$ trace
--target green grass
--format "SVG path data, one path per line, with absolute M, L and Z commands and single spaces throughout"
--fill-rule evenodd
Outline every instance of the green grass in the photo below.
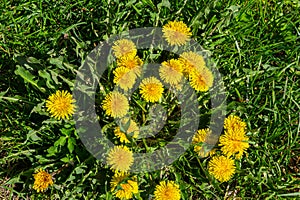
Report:
M 249 0 L 245 1 L 228 0 L 200 1 L 154 1 L 149 0 L 137 1 L 78 1 L 52 1 L 48 0 L 14 1 L 0 0 L 0 7 L 0 126 L 0 199 L 12 199 L 18 197 L 22 199 L 111 199 L 112 195 L 108 192 L 111 173 L 86 151 L 74 129 L 74 122 L 58 122 L 50 118 L 44 108 L 43 101 L 57 89 L 72 90 L 77 70 L 88 54 L 99 42 L 125 30 L 142 27 L 162 26 L 171 20 L 183 20 L 191 29 L 193 36 L 211 55 L 219 71 L 223 74 L 227 98 L 227 113 L 235 113 L 247 122 L 251 144 L 247 154 L 236 168 L 238 172 L 230 182 L 220 184 L 209 175 L 204 167 L 208 160 L 195 159 L 189 151 L 167 169 L 139 176 L 141 196 L 145 200 L 153 191 L 156 184 L 160 181 L 160 177 L 167 177 L 180 183 L 184 199 L 297 199 L 300 195 L 300 142 L 299 138 L 300 126 L 300 2 L 296 0 L 272 1 Z M 44 194 L 37 193 L 32 189 L 33 179 L 32 174 L 35 169 L 42 166 L 53 171 L 62 170 L 56 177 L 56 184 Z M 56 150 L 52 145 L 64 135 L 77 139 L 73 152 L 63 142 L 57 145 Z

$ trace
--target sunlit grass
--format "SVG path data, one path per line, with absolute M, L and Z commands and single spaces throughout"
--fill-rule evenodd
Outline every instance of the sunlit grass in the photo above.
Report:
M 56 121 L 46 112 L 44 100 L 58 89 L 72 91 L 77 70 L 91 50 L 103 40 L 114 34 L 133 28 L 156 26 L 160 27 L 172 20 L 182 20 L 190 27 L 194 38 L 207 50 L 222 75 L 226 88 L 228 114 L 233 113 L 241 117 L 247 124 L 247 136 L 251 142 L 247 154 L 243 157 L 240 165 L 236 165 L 237 174 L 229 182 L 219 183 L 208 173 L 206 166 L 209 160 L 197 158 L 191 148 L 172 165 L 163 170 L 139 176 L 140 199 L 145 199 L 153 194 L 155 186 L 165 177 L 177 182 L 182 193 L 182 199 L 222 199 L 226 198 L 263 199 L 299 198 L 300 172 L 300 144 L 299 140 L 300 126 L 300 53 L 300 36 L 299 3 L 295 1 L 262 1 L 258 0 L 242 1 L 229 0 L 203 1 L 155 1 L 147 0 L 110 2 L 110 6 L 106 1 L 36 1 L 21 1 L 2 1 L 0 5 L 0 108 L 0 199 L 9 199 L 17 196 L 24 199 L 114 199 L 109 184 L 113 173 L 94 158 L 84 147 L 75 130 L 73 121 Z M 32 173 L 41 166 L 54 176 L 55 182 L 45 193 L 37 193 L 32 187 L 34 180 Z M 109 128 L 112 124 L 107 124 L 104 128 Z

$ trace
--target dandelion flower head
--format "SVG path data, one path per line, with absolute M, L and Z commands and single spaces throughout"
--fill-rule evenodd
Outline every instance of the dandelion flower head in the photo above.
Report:
M 129 104 L 127 98 L 122 94 L 118 92 L 114 91 L 105 96 L 105 98 L 102 103 L 104 109 L 107 115 L 109 115 L 113 117 L 122 117 L 126 115 L 129 109 Z
M 129 150 L 128 147 L 124 146 L 114 146 L 114 148 L 109 151 L 107 159 L 107 163 L 111 166 L 111 169 L 117 172 L 126 172 L 130 170 L 131 165 L 132 165 L 134 160 L 132 151 Z
M 155 196 L 154 199 L 157 200 L 180 200 L 181 195 L 179 187 L 174 181 L 161 181 L 160 184 L 155 187 L 154 196 Z
M 127 68 L 123 67 L 118 67 L 113 71 L 114 77 L 113 82 L 117 84 L 121 88 L 126 91 L 132 88 L 135 83 L 136 77 L 135 73 L 131 72 L 131 70 Z
M 234 161 L 232 158 L 223 156 L 215 156 L 209 161 L 208 165 L 208 169 L 209 173 L 215 177 L 215 178 L 221 182 L 225 182 L 229 180 L 233 176 L 235 172 L 235 168 Z
M 150 77 L 143 79 L 140 86 L 140 93 L 145 100 L 151 102 L 155 102 L 160 101 L 158 100 L 162 97 L 163 91 L 163 85 L 157 78 L 153 77 Z
M 115 41 L 113 46 L 112 47 L 114 55 L 118 58 L 122 57 L 123 56 L 131 54 L 132 55 L 136 55 L 137 51 L 135 44 L 130 40 L 126 39 L 121 39 L 116 41 Z
M 67 91 L 55 91 L 57 92 L 49 96 L 48 100 L 46 100 L 46 104 L 47 110 L 51 115 L 53 117 L 59 120 L 62 119 L 69 119 L 70 115 L 74 114 L 75 110 L 75 106 L 74 104 L 75 100 L 73 98 L 72 100 L 72 95 Z
M 183 63 L 183 73 L 187 75 L 188 75 L 193 71 L 196 69 L 196 70 L 200 70 L 206 66 L 203 56 L 200 55 L 194 52 L 190 51 L 188 52 L 183 52 L 180 56 L 179 60 Z
M 119 67 L 123 67 L 127 68 L 131 70 L 139 77 L 141 74 L 141 66 L 143 65 L 143 61 L 137 56 L 132 54 L 127 55 L 123 56 L 118 59 L 117 60 L 117 66 Z
M 225 123 L 224 127 L 225 127 L 224 135 L 221 136 L 219 140 L 220 143 L 219 146 L 222 146 L 221 149 L 224 154 L 228 156 L 234 155 L 237 159 L 240 159 L 245 151 L 249 148 L 249 144 L 248 142 L 249 138 L 245 135 L 246 133 L 245 129 L 246 125 L 246 123 L 242 121 L 239 117 L 232 115 L 225 119 Z
M 174 59 L 170 59 L 172 60 L 162 62 L 162 63 L 159 69 L 159 73 L 162 80 L 171 85 L 177 85 L 181 82 L 182 76 L 182 72 L 183 68 L 182 63 L 178 60 Z
M 199 156 L 204 157 L 205 157 L 213 153 L 213 151 L 209 152 L 205 152 L 203 148 L 202 150 L 203 143 L 205 143 L 207 139 L 211 134 L 212 133 L 210 129 L 201 129 L 197 131 L 192 140 L 192 144 L 194 144 L 194 150 Z
M 164 25 L 162 29 L 164 39 L 165 38 L 169 45 L 174 46 L 172 45 L 176 45 L 180 46 L 186 44 L 186 43 L 190 38 L 192 34 L 191 34 L 190 30 L 184 22 L 180 21 L 171 21 Z
M 34 182 L 33 189 L 34 189 L 38 192 L 44 192 L 49 186 L 53 185 L 53 183 L 52 176 L 48 173 L 45 171 L 41 169 L 40 169 L 33 175 L 34 177 Z
M 124 199 L 131 199 L 133 198 L 133 194 L 137 194 L 138 192 L 138 182 L 137 182 L 135 177 L 133 178 L 129 178 L 129 175 L 126 173 L 122 173 L 118 172 L 114 174 L 110 183 L 111 185 L 111 189 L 114 194 L 117 198 Z
M 231 115 L 227 117 L 224 122 L 224 127 L 227 131 L 231 131 L 235 132 L 233 131 L 245 130 L 246 127 L 246 123 L 242 121 L 242 119 L 240 117 L 232 115 Z
M 191 74 L 190 75 L 190 83 L 193 88 L 197 91 L 205 92 L 209 90 L 210 87 L 212 87 L 214 78 L 212 73 L 209 69 L 205 67 L 200 70 L 193 70 Z
M 121 126 L 127 130 L 121 131 L 121 127 L 116 127 L 114 131 L 115 135 L 119 138 L 121 142 L 128 143 L 130 142 L 127 136 L 128 135 L 129 135 L 133 138 L 137 138 L 139 134 L 139 128 L 137 124 L 132 120 L 128 118 L 123 118 L 121 121 Z

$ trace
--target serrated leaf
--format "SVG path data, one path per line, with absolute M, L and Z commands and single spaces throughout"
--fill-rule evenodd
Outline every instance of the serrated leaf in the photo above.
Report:
M 35 130 L 30 130 L 27 135 L 27 139 L 31 139 L 32 141 L 36 141 L 43 140 L 39 137 L 38 137 Z
M 73 152 L 75 144 L 76 144 L 76 142 L 75 138 L 71 137 L 69 138 L 68 139 L 68 148 L 71 154 Z
M 56 65 L 58 68 L 63 69 L 64 69 L 63 62 L 63 58 L 61 55 L 60 57 L 54 58 L 49 58 L 50 65 L 51 64 Z
M 66 142 L 66 137 L 65 136 L 61 136 L 54 144 L 55 147 L 60 146 L 64 146 Z
M 50 74 L 44 70 L 39 70 L 38 72 L 39 76 L 45 79 L 46 79 L 46 84 L 48 88 L 55 89 L 55 86 L 53 85 L 53 81 Z
M 59 160 L 63 161 L 61 162 L 69 163 L 71 160 L 67 157 L 65 157 Z
M 56 152 L 57 154 L 57 147 L 53 146 L 47 149 L 48 155 L 46 156 L 50 156 L 55 155 Z
M 77 167 L 76 169 L 75 167 L 75 172 L 76 174 L 80 174 L 86 171 L 84 170 L 86 169 L 82 169 L 82 167 Z
M 41 92 L 45 92 L 46 91 L 45 88 L 40 87 L 37 82 L 38 81 L 34 80 L 35 76 L 30 73 L 29 71 L 22 67 L 18 65 L 17 64 L 17 69 L 15 70 L 15 74 L 21 76 L 25 82 L 27 82 L 39 89 Z
M 40 60 L 37 59 L 33 57 L 28 57 L 27 60 L 28 63 L 39 64 L 41 63 Z
M 169 10 L 171 5 L 169 1 L 170 0 L 162 0 L 162 2 L 157 5 L 158 8 L 165 7 L 167 7 Z
M 44 103 L 45 102 L 42 102 L 38 104 L 31 110 L 30 114 L 33 113 L 37 113 L 41 115 L 44 115 L 48 116 L 48 113 L 44 111 L 43 107 Z

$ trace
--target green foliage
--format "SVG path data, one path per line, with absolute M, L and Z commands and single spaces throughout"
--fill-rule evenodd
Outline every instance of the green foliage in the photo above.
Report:
M 300 144 L 299 140 L 300 126 L 300 53 L 300 36 L 299 1 L 252 0 L 246 1 L 233 0 L 191 1 L 146 0 L 106 1 L 76 1 L 24 0 L 12 1 L 2 0 L 0 4 L 0 133 L 0 199 L 13 199 L 17 197 L 25 199 L 114 199 L 109 184 L 112 172 L 100 163 L 85 149 L 75 130 L 73 121 L 57 121 L 49 117 L 45 107 L 45 99 L 56 90 L 73 90 L 77 70 L 91 50 L 102 41 L 113 35 L 132 28 L 162 26 L 171 20 L 182 20 L 190 26 L 194 37 L 211 56 L 218 69 L 222 73 L 226 88 L 227 108 L 228 113 L 235 113 L 243 118 L 247 123 L 251 144 L 247 155 L 237 167 L 238 173 L 231 181 L 221 184 L 212 178 L 204 167 L 208 160 L 195 157 L 190 149 L 172 165 L 163 170 L 139 175 L 139 185 L 142 195 L 136 199 L 145 199 L 152 195 L 156 184 L 162 179 L 171 179 L 180 184 L 183 199 L 272 199 L 299 198 L 300 172 Z M 54 174 L 55 184 L 46 193 L 37 193 L 32 188 L 34 170 L 41 167 Z M 147 118 L 146 105 L 136 100 L 135 105 L 144 110 L 144 117 Z M 108 131 L 112 124 L 102 128 Z M 157 145 L 164 146 L 163 141 L 159 141 Z M 168 127 L 170 132 L 177 129 Z

